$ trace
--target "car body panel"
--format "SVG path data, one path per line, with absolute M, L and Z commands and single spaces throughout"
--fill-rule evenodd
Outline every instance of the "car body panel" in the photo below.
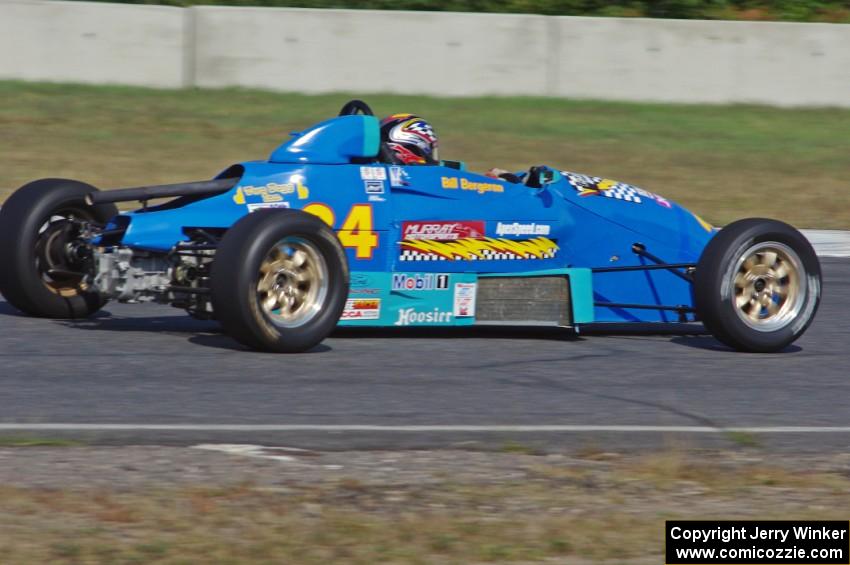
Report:
M 529 276 L 548 272 L 568 276 L 575 322 L 667 322 L 681 320 L 679 312 L 593 305 L 599 302 L 692 307 L 691 284 L 667 270 L 591 272 L 591 268 L 647 265 L 651 262 L 631 251 L 636 242 L 667 263 L 695 263 L 715 230 L 678 204 L 631 185 L 554 169 L 547 182 L 537 188 L 492 178 L 453 166 L 396 166 L 377 162 L 378 123 L 372 116 L 344 116 L 328 120 L 298 134 L 275 150 L 269 160 L 240 163 L 242 175 L 235 187 L 221 194 L 125 213 L 130 222 L 120 243 L 133 248 L 166 253 L 178 242 L 187 240 L 186 227 L 228 228 L 244 215 L 261 208 L 290 208 L 315 214 L 335 229 L 346 251 L 352 277 L 348 308 L 340 323 L 344 325 L 409 325 L 469 325 L 476 319 L 458 310 L 480 276 Z M 441 276 L 448 277 L 445 289 L 434 286 Z M 412 276 L 414 288 L 404 288 Z
M 483 278 L 510 277 L 515 273 L 447 273 L 418 271 L 420 272 L 352 272 L 349 297 L 340 325 L 345 326 L 394 326 L 399 327 L 415 325 L 440 326 L 456 326 L 471 325 L 476 322 L 475 297 L 477 283 Z M 567 278 L 570 290 L 571 319 L 574 325 L 594 322 L 591 274 L 590 269 L 549 269 L 540 271 L 529 271 L 521 274 L 525 277 L 556 276 Z

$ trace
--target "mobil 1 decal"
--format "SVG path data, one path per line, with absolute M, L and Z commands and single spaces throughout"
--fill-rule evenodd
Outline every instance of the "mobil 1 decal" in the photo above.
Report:
M 392 278 L 392 291 L 419 291 L 448 290 L 449 286 L 450 274 L 421 273 L 393 273 Z

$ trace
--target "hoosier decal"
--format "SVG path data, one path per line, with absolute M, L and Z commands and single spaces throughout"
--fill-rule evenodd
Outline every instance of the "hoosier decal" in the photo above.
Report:
M 398 318 L 394 325 L 399 326 L 405 326 L 421 324 L 442 324 L 451 323 L 453 314 L 452 312 L 441 311 L 438 307 L 428 311 L 420 311 L 413 308 L 405 308 L 398 311 Z
M 515 240 L 488 238 L 462 238 L 450 241 L 406 239 L 400 243 L 401 247 L 400 261 L 466 261 L 489 260 L 532 260 L 547 259 L 555 257 L 559 249 L 556 241 L 545 237 L 532 238 L 534 239 Z

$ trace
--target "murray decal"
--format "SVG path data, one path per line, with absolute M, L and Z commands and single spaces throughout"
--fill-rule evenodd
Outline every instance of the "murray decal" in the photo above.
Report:
M 407 240 L 428 240 L 441 241 L 456 240 L 466 238 L 484 238 L 485 226 L 483 221 L 430 221 L 428 222 L 403 222 L 402 229 L 402 239 Z

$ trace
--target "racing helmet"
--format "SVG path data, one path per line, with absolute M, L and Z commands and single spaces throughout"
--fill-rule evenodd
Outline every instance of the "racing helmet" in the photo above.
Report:
M 432 165 L 439 164 L 438 147 L 438 141 L 431 125 L 422 118 L 412 114 L 403 113 L 389 116 L 381 121 L 380 127 L 381 139 L 381 152 L 383 158 L 395 164 L 410 165 L 428 164 Z

